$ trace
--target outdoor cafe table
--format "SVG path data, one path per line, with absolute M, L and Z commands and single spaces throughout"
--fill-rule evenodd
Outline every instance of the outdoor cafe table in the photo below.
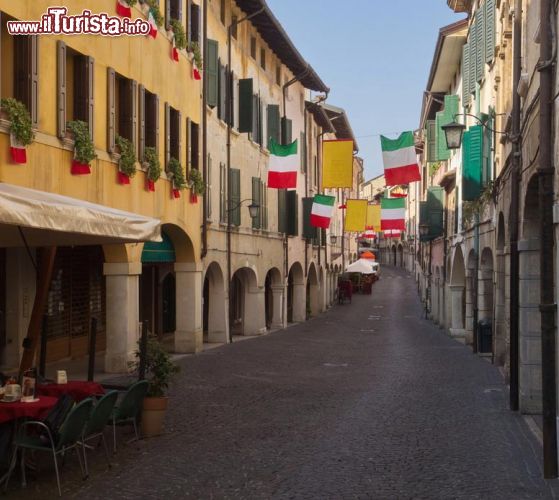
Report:
M 29 418 L 37 420 L 45 417 L 51 408 L 55 406 L 57 399 L 56 397 L 40 396 L 37 401 L 31 402 L 23 402 L 19 401 L 13 402 L 0 402 L 0 424 L 16 420 L 22 418 Z
M 99 383 L 91 381 L 75 381 L 69 381 L 65 384 L 47 383 L 49 384 L 37 384 L 36 388 L 36 392 L 39 396 L 43 395 L 57 398 L 64 394 L 68 395 L 77 402 L 92 396 L 106 393 L 104 389 Z

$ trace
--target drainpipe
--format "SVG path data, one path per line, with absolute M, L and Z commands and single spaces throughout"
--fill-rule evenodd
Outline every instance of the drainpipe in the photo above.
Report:
M 519 219 L 519 185 L 522 165 L 520 129 L 521 125 L 521 98 L 517 91 L 520 80 L 522 67 L 522 49 L 521 45 L 522 29 L 522 0 L 515 0 L 513 36 L 513 86 L 512 139 L 513 146 L 512 155 L 511 182 L 510 245 L 510 362 L 510 387 L 509 391 L 510 409 L 517 412 L 519 408 L 519 264 L 518 241 Z
M 205 79 L 202 84 L 202 151 L 203 155 L 202 164 L 202 172 L 205 185 L 207 186 L 208 173 L 207 144 L 207 117 L 206 113 L 207 99 L 207 92 L 205 83 Z M 202 259 L 206 257 L 208 250 L 208 228 L 207 224 L 208 214 L 207 210 L 208 206 L 208 202 L 207 198 L 208 194 L 206 186 L 206 191 L 204 199 L 203 208 L 202 235 L 202 242 L 201 257 Z M 207 47 L 207 0 L 203 0 L 203 47 Z
M 556 393 L 556 358 L 555 323 L 556 305 L 554 295 L 554 225 L 553 217 L 554 189 L 553 136 L 552 138 L 554 93 L 553 70 L 554 64 L 553 39 L 551 23 L 556 21 L 552 11 L 551 0 L 541 0 L 540 17 L 541 34 L 540 51 L 540 60 L 537 67 L 540 74 L 540 162 L 537 170 L 539 183 L 540 239 L 540 294 L 542 373 L 544 478 L 557 478 L 558 472 L 557 452 Z
M 232 126 L 233 109 L 232 90 L 232 37 L 233 29 L 240 24 L 255 17 L 264 11 L 266 7 L 262 7 L 261 9 L 234 22 L 229 25 L 227 36 L 228 60 L 229 84 L 227 87 L 227 104 L 228 108 L 227 139 L 226 145 L 227 153 L 227 173 L 226 177 L 227 189 L 226 217 L 227 221 L 226 246 L 227 256 L 227 282 L 228 302 L 230 299 L 231 277 L 231 233 L 232 229 L 231 220 L 231 209 L 230 205 L 231 199 L 231 183 L 229 183 L 231 167 L 231 148 Z M 229 325 L 229 343 L 232 343 L 232 332 L 231 325 Z

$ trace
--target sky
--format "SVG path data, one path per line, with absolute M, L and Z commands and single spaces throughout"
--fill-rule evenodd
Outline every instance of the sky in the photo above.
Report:
M 379 133 L 394 138 L 401 132 L 419 128 L 422 94 L 425 89 L 440 28 L 463 18 L 450 10 L 445 0 L 326 0 L 268 0 L 268 4 L 302 55 L 332 90 L 327 102 L 345 109 L 360 149 L 359 155 L 365 159 L 365 180 L 383 173 Z

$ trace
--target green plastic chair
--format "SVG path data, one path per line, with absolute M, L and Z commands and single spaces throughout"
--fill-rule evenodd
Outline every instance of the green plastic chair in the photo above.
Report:
M 120 403 L 114 408 L 112 416 L 113 436 L 113 449 L 115 454 L 117 449 L 116 434 L 116 425 L 133 425 L 135 434 L 135 439 L 139 439 L 137 424 L 138 417 L 142 408 L 143 399 L 146 395 L 148 387 L 148 383 L 145 379 L 132 384 L 125 393 Z
M 86 444 L 86 442 L 99 437 L 103 445 L 108 466 L 111 467 L 108 449 L 104 433 L 104 429 L 108 425 L 113 413 L 118 396 L 118 391 L 114 390 L 105 394 L 102 398 L 98 400 L 94 407 L 90 417 L 84 429 L 82 441 L 83 447 L 84 461 L 86 476 L 89 476 L 87 460 L 86 448 L 94 448 Z
M 22 449 L 21 460 L 22 486 L 26 487 L 25 464 L 25 451 L 28 449 L 39 451 L 43 451 L 52 453 L 55 469 L 59 496 L 62 496 L 58 466 L 57 455 L 64 454 L 67 450 L 75 449 L 82 473 L 83 478 L 85 478 L 84 468 L 82 463 L 80 451 L 78 450 L 85 426 L 90 416 L 93 404 L 92 400 L 89 398 L 82 401 L 71 410 L 60 428 L 58 438 L 54 439 L 48 426 L 44 423 L 40 421 L 28 421 L 21 424 L 14 443 L 15 447 L 11 465 L 15 465 L 18 449 Z M 43 429 L 48 437 L 48 443 L 45 443 L 38 433 L 28 435 L 23 432 L 25 428 L 31 425 Z M 12 466 L 5 483 L 5 490 L 7 488 L 11 473 L 14 467 Z

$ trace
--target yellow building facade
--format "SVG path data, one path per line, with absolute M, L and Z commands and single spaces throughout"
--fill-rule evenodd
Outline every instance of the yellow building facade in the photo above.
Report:
M 171 156 L 179 160 L 185 174 L 198 166 L 201 113 L 201 82 L 193 78 L 192 56 L 180 49 L 177 62 L 172 59 L 172 37 L 164 28 L 170 17 L 179 17 L 189 39 L 201 43 L 200 8 L 197 2 L 161 0 L 158 8 L 166 20 L 156 36 L 42 35 L 33 37 L 9 35 L 6 23 L 11 20 L 39 20 L 51 4 L 47 1 L 19 2 L 1 0 L 1 98 L 23 98 L 34 121 L 35 141 L 27 147 L 27 163 L 14 165 L 10 157 L 9 122 L 4 115 L 0 123 L 0 183 L 56 194 L 160 220 L 164 243 L 152 243 L 148 253 L 142 243 L 104 244 L 104 240 L 68 238 L 59 232 L 47 231 L 26 250 L 24 241 L 15 239 L 0 222 L 0 290 L 0 332 L 1 366 L 7 369 L 18 364 L 35 294 L 35 276 L 30 260 L 41 245 L 59 246 L 45 315 L 48 341 L 47 360 L 77 357 L 86 353 L 90 318 L 96 317 L 98 324 L 97 350 L 105 350 L 105 371 L 123 372 L 136 347 L 140 320 L 148 321 L 149 330 L 157 335 L 174 334 L 175 351 L 191 353 L 201 332 L 201 282 L 200 243 L 201 202 L 194 202 L 186 188 L 176 198 L 167 168 Z M 89 175 L 71 175 L 74 146 L 73 135 L 68 133 L 67 122 L 79 119 L 89 124 L 96 155 Z M 114 139 L 119 135 L 131 140 L 137 158 L 136 171 L 129 184 L 119 184 L 119 151 Z M 152 192 L 148 189 L 146 167 L 140 160 L 146 147 L 154 147 L 163 171 Z M 95 2 L 67 1 L 68 14 L 80 14 L 84 9 L 116 16 L 114 0 L 100 0 Z M 132 20 L 146 19 L 145 4 L 132 7 Z M 23 64 L 21 54 L 27 57 Z

